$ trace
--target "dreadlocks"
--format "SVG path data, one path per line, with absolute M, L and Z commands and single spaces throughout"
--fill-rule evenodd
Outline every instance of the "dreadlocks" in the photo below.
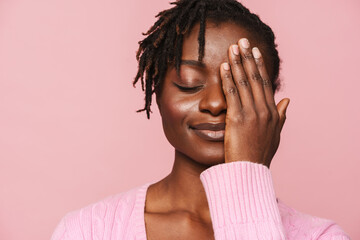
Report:
M 280 61 L 276 47 L 274 34 L 270 27 L 261 21 L 257 15 L 252 13 L 240 3 L 235 0 L 176 0 L 178 1 L 170 3 L 175 6 L 169 9 L 162 11 L 156 16 L 158 19 L 152 27 L 144 34 L 146 38 L 139 42 L 139 48 L 136 55 L 138 63 L 138 71 L 133 82 L 134 88 L 140 78 L 142 90 L 145 91 L 145 107 L 136 112 L 146 111 L 147 117 L 149 120 L 151 110 L 152 94 L 158 91 L 166 73 L 169 63 L 174 64 L 177 72 L 179 75 L 182 52 L 182 48 L 184 35 L 189 32 L 196 23 L 200 23 L 200 28 L 198 38 L 199 49 L 198 56 L 198 60 L 202 61 L 204 56 L 205 40 L 205 25 L 208 18 L 212 23 L 233 22 L 247 29 L 251 33 L 263 40 L 272 63 L 273 73 L 271 77 L 272 88 L 275 93 L 280 85 L 278 77 L 279 73 Z

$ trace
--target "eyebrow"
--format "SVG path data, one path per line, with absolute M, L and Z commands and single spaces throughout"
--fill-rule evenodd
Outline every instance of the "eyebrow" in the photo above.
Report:
M 187 65 L 199 67 L 204 68 L 207 66 L 202 62 L 195 60 L 181 60 L 180 65 Z

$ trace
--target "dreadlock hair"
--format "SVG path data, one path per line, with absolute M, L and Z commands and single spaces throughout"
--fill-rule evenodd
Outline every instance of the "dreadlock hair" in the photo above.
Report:
M 204 56 L 205 40 L 205 25 L 207 19 L 216 24 L 227 22 L 233 22 L 243 27 L 251 33 L 260 38 L 265 45 L 267 53 L 272 63 L 272 73 L 271 80 L 273 92 L 276 92 L 280 86 L 280 82 L 278 78 L 280 65 L 280 61 L 276 47 L 274 34 L 271 28 L 260 20 L 258 16 L 252 13 L 240 3 L 235 0 L 176 0 L 178 1 L 170 3 L 175 6 L 169 9 L 162 11 L 156 15 L 158 19 L 150 29 L 145 34 L 146 38 L 139 42 L 139 47 L 136 54 L 136 58 L 138 62 L 138 70 L 133 83 L 134 88 L 140 78 L 142 90 L 145 92 L 145 107 L 136 111 L 139 112 L 145 111 L 149 120 L 151 110 L 152 94 L 158 92 L 168 68 L 168 64 L 174 64 L 178 75 L 179 75 L 184 35 L 189 32 L 196 23 L 200 23 L 200 28 L 198 38 L 199 49 L 198 54 L 198 61 L 202 61 Z

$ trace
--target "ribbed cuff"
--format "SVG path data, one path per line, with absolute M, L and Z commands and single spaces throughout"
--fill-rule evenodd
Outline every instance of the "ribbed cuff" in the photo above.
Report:
M 206 169 L 199 175 L 205 189 L 209 206 L 214 229 L 227 228 L 231 225 L 256 224 L 267 222 L 272 224 L 281 226 L 281 219 L 273 186 L 270 170 L 265 165 L 246 161 L 239 161 L 235 162 L 219 164 Z

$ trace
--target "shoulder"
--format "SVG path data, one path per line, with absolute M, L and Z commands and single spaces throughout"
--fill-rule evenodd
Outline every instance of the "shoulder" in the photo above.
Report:
M 138 204 L 137 199 L 138 195 L 142 189 L 144 189 L 145 185 L 114 195 L 110 196 L 102 200 L 75 211 L 69 213 L 64 216 L 56 228 L 52 236 L 51 240 L 84 239 L 108 239 L 118 235 L 126 234 L 127 228 L 131 225 L 130 222 L 136 220 L 134 215 L 135 205 Z
M 318 217 L 306 214 L 298 211 L 292 208 L 287 205 L 282 201 L 278 199 L 278 206 L 281 217 L 282 223 L 288 239 L 340 239 L 350 239 L 348 235 L 344 232 L 342 228 L 333 221 L 328 219 Z

